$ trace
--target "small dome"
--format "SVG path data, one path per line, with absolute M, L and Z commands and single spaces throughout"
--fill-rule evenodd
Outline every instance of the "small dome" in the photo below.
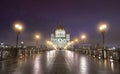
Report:
M 55 29 L 60 30 L 64 30 L 64 27 L 61 25 L 60 25 Z
M 65 33 L 68 34 L 70 34 L 70 32 Z

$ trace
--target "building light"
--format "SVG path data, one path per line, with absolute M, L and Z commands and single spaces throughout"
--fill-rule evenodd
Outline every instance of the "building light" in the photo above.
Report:
M 117 48 L 114 47 L 111 49 L 115 50 Z
M 3 44 L 5 43 L 1 43 L 1 46 L 5 45 Z
M 5 48 L 8 48 L 8 46 L 5 46 Z

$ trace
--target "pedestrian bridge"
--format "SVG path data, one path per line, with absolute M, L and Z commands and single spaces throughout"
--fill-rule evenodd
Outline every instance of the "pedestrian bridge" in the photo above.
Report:
M 50 50 L 52 51 L 47 51 L 42 53 L 30 55 L 31 56 L 19 57 L 21 58 L 13 59 L 9 60 L 0 62 L 0 74 L 119 74 L 120 72 L 120 67 L 118 62 L 116 62 L 112 61 L 112 62 L 105 60 L 99 60 L 95 58 L 82 54 L 78 52 L 75 52 L 67 50 Z

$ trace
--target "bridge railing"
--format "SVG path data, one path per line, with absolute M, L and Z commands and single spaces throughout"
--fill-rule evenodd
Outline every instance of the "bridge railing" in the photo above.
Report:
M 0 48 L 0 60 L 3 60 L 12 58 L 16 58 L 20 56 L 29 56 L 34 54 L 38 54 L 42 52 L 51 50 L 53 49 L 43 48 L 36 48 L 38 49 L 34 48 L 35 49 L 31 48 L 32 49 L 28 48 L 16 48 L 18 49 L 14 48 Z
M 89 48 L 85 49 L 79 48 L 77 48 L 72 51 L 80 52 L 80 53 L 88 55 L 99 59 L 104 59 L 102 58 L 103 54 L 102 49 L 100 48 Z M 120 61 L 120 48 L 112 50 L 106 49 L 106 59 L 110 59 Z

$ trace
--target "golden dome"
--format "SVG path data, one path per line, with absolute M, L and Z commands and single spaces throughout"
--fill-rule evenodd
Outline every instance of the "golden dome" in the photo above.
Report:
M 64 30 L 64 27 L 61 25 L 59 25 L 59 27 L 58 25 L 56 29 L 59 30 Z
M 68 34 L 70 34 L 70 32 L 65 33 Z

